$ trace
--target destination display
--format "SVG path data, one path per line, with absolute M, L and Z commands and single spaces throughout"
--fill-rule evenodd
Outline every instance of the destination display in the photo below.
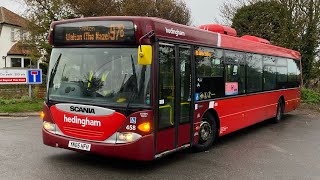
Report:
M 129 21 L 86 21 L 82 22 L 76 22 L 72 23 L 60 24 L 56 25 L 54 29 L 54 36 L 53 40 L 54 44 L 58 45 L 71 44 L 86 44 L 109 43 L 113 42 L 126 43 L 135 43 L 135 39 L 134 28 L 133 22 Z

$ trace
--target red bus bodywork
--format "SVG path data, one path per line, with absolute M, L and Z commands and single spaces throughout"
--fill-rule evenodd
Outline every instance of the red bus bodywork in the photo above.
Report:
M 64 113 L 73 118 L 76 115 L 69 112 L 63 112 L 50 102 L 44 103 L 44 121 L 55 123 L 63 134 L 53 134 L 42 127 L 43 141 L 45 145 L 79 151 L 68 147 L 69 140 L 91 144 L 91 152 L 103 155 L 129 159 L 142 160 L 151 160 L 161 156 L 156 156 L 173 148 L 168 142 L 175 133 L 175 129 L 169 129 L 157 132 L 154 125 L 155 118 L 153 109 L 158 108 L 156 103 L 152 104 L 152 110 L 138 111 L 132 114 L 127 117 L 118 112 L 104 116 L 84 116 L 79 118 L 109 120 L 113 120 L 99 128 L 88 128 L 77 126 L 66 126 L 64 121 Z M 193 124 L 184 124 L 179 126 L 178 147 L 184 146 L 188 141 L 191 146 L 198 143 L 198 134 L 194 133 L 198 131 L 202 116 L 207 112 L 211 112 L 217 115 L 219 120 L 218 127 L 219 137 L 240 129 L 257 123 L 276 116 L 277 104 L 280 97 L 284 97 L 285 107 L 284 112 L 289 112 L 297 108 L 300 103 L 301 88 L 284 89 L 243 95 L 195 102 L 194 107 L 194 111 Z M 92 20 L 128 20 L 133 21 L 137 28 L 135 34 L 138 46 L 140 38 L 153 29 L 156 38 L 166 41 L 217 48 L 264 54 L 271 55 L 300 60 L 300 53 L 295 51 L 268 44 L 260 43 L 237 37 L 211 32 L 194 27 L 185 26 L 161 19 L 144 17 L 94 17 L 60 21 L 52 23 L 51 30 L 58 24 L 73 22 Z M 147 133 L 136 131 L 143 136 L 134 142 L 120 144 L 103 142 L 116 132 L 126 131 L 125 127 L 129 124 L 129 120 L 131 116 L 137 117 L 137 124 L 143 122 L 151 122 L 151 132 Z M 165 32 L 170 28 L 184 32 L 184 36 L 179 36 Z M 152 67 L 152 77 L 156 77 L 157 61 L 155 52 Z M 148 39 L 142 39 L 142 44 L 154 44 Z M 153 87 L 156 87 L 156 78 L 152 78 Z M 151 102 L 156 102 L 156 98 L 153 94 Z M 152 94 L 158 92 L 153 88 Z M 148 114 L 142 117 L 141 113 Z M 193 141 L 190 143 L 191 135 Z

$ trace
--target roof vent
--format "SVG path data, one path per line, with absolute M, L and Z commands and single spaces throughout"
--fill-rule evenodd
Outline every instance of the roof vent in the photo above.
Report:
M 270 41 L 267 40 L 259 37 L 249 35 L 245 35 L 240 38 L 244 39 L 256 42 L 267 44 L 271 44 Z
M 236 30 L 230 27 L 225 26 L 217 24 L 208 24 L 206 25 L 202 25 L 198 27 L 201 29 L 203 29 L 209 31 L 218 33 L 223 34 L 224 34 L 231 36 L 235 36 L 236 38 L 237 34 Z

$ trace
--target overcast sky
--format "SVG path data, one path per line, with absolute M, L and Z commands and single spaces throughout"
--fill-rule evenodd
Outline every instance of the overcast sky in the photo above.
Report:
M 216 19 L 220 20 L 220 13 L 219 8 L 225 0 L 185 0 L 188 6 L 191 10 L 192 16 L 192 24 L 195 25 L 199 25 L 203 24 L 214 23 Z M 21 2 L 21 0 L 0 0 L 0 6 L 2 6 L 10 10 L 19 14 L 23 13 L 25 9 L 24 5 Z
M 219 7 L 222 5 L 225 0 L 185 0 L 185 1 L 190 9 L 191 9 L 192 17 L 192 24 L 195 25 L 200 25 L 204 24 L 215 23 L 216 21 L 214 20 L 221 20 Z

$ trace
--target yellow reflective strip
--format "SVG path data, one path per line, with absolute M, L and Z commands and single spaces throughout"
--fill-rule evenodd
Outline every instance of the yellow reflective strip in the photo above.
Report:
M 91 85 L 91 81 L 93 76 L 93 72 L 91 70 L 90 73 L 88 83 L 88 89 Z
M 160 109 L 167 108 L 171 108 L 171 106 L 169 105 L 162 105 L 164 106 L 159 106 Z
M 164 106 L 159 106 L 159 109 L 169 108 L 170 114 L 169 115 L 170 119 L 169 120 L 171 125 L 174 125 L 173 116 L 173 110 L 171 106 L 172 105 L 162 105 Z
M 182 102 L 181 105 L 190 105 L 190 102 Z
M 101 78 L 101 81 L 104 82 L 106 81 L 106 75 L 104 73 Z
M 103 82 L 105 82 L 109 73 L 108 71 L 107 73 L 102 75 L 101 80 Z

